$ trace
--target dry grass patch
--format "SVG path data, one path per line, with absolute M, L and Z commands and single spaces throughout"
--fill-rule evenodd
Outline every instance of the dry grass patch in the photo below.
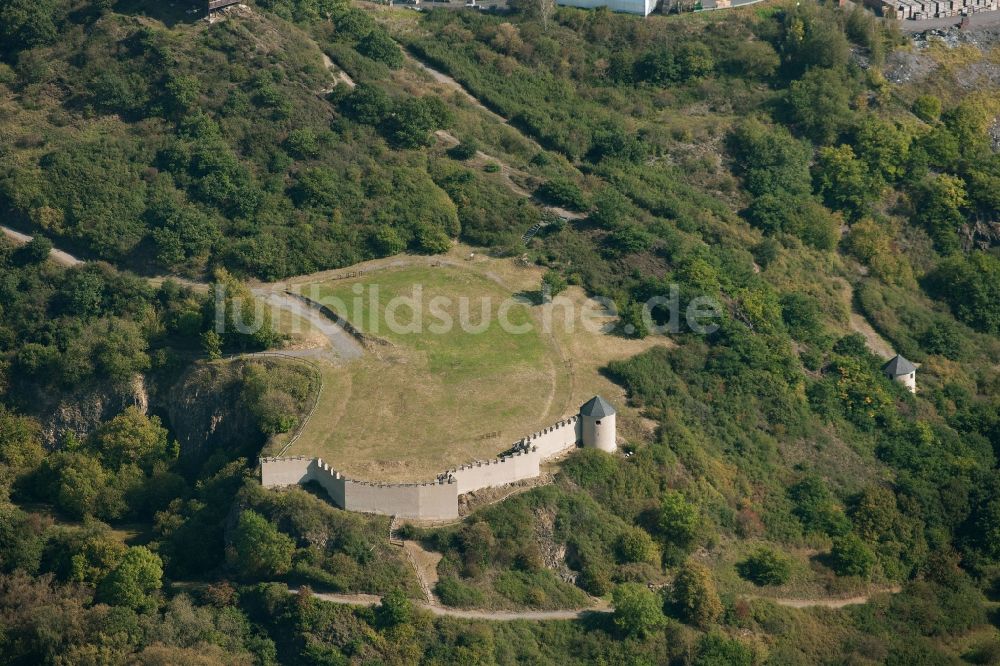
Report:
M 436 257 L 394 257 L 294 280 L 288 288 L 328 301 L 363 332 L 387 340 L 391 346 L 342 366 L 323 365 L 324 389 L 314 416 L 287 454 L 319 456 L 351 477 L 395 481 L 427 480 L 449 467 L 477 459 L 490 459 L 525 435 L 576 412 L 580 404 L 599 392 L 620 408 L 619 431 L 626 440 L 649 437 L 649 425 L 636 410 L 627 407 L 624 391 L 600 372 L 612 360 L 627 358 L 659 344 L 672 344 L 665 337 L 633 341 L 582 327 L 577 319 L 568 329 L 559 310 L 551 314 L 552 327 L 546 328 L 544 306 L 524 302 L 525 295 L 538 291 L 543 270 L 513 260 L 488 258 L 460 245 L 448 255 Z M 427 333 L 426 329 L 438 320 L 424 313 L 423 334 L 397 332 L 387 325 L 385 308 L 394 296 L 413 296 L 418 283 L 424 305 L 437 296 L 451 297 L 454 326 L 448 333 Z M 474 334 L 463 331 L 459 323 L 457 298 L 469 298 L 469 324 L 479 323 L 480 298 L 491 298 L 493 319 L 485 332 Z M 498 304 L 516 295 L 521 300 L 509 313 L 511 323 L 533 325 L 530 334 L 507 333 L 496 323 Z M 580 288 L 571 288 L 561 295 L 579 312 L 589 300 Z M 381 308 L 370 308 L 371 286 L 378 285 Z M 412 323 L 408 307 L 397 310 L 397 323 Z M 360 270 L 361 276 L 343 277 Z
M 500 286 L 499 275 L 488 276 L 472 267 L 440 265 L 436 267 L 417 262 L 415 266 L 370 271 L 359 278 L 319 282 L 318 293 L 324 300 L 341 299 L 346 308 L 334 307 L 365 333 L 388 340 L 393 345 L 377 357 L 371 354 L 342 367 L 326 367 L 323 396 L 311 421 L 289 453 L 320 456 L 347 474 L 363 478 L 397 481 L 426 480 L 446 468 L 478 458 L 490 458 L 528 432 L 543 427 L 559 416 L 551 413 L 558 372 L 550 357 L 552 349 L 539 329 L 523 334 L 506 333 L 495 320 L 497 306 L 514 292 Z M 479 324 L 480 299 L 490 299 L 494 318 L 483 333 L 467 333 L 459 324 L 458 304 L 449 310 L 456 322 L 450 331 L 433 333 L 426 329 L 432 321 L 427 312 L 421 333 L 401 332 L 388 325 L 386 307 L 394 297 L 413 296 L 415 286 L 422 291 L 422 304 L 438 297 L 469 299 L 470 324 Z M 509 320 L 518 325 L 536 321 L 529 305 L 512 306 Z M 397 311 L 399 323 L 412 324 L 412 311 L 404 307 Z M 369 298 L 376 285 L 383 307 L 372 308 Z M 360 309 L 355 309 L 355 284 L 365 289 Z
M 508 258 L 492 259 L 467 246 L 456 246 L 447 256 L 403 256 L 384 259 L 292 280 L 286 287 L 325 300 L 365 333 L 387 340 L 392 345 L 342 366 L 323 365 L 324 389 L 314 416 L 288 454 L 319 456 L 344 473 L 359 478 L 393 481 L 423 481 L 450 467 L 477 459 L 490 459 L 525 435 L 572 414 L 591 396 L 601 393 L 619 408 L 619 434 L 626 439 L 646 439 L 650 426 L 636 409 L 628 408 L 624 390 L 600 372 L 610 361 L 628 358 L 658 345 L 673 344 L 667 338 L 627 339 L 581 326 L 577 317 L 568 328 L 558 307 L 547 316 L 542 305 L 523 303 L 524 297 L 538 291 L 543 270 Z M 493 321 L 484 333 L 470 334 L 460 329 L 457 304 L 448 309 L 456 322 L 449 333 L 397 333 L 387 325 L 385 307 L 394 296 L 413 296 L 418 283 L 423 304 L 438 296 L 469 299 L 469 324 L 479 323 L 480 298 L 491 298 Z M 523 302 L 511 307 L 510 322 L 534 326 L 529 334 L 506 333 L 496 322 L 498 304 L 516 295 Z M 559 296 L 576 311 L 599 309 L 575 286 Z M 371 286 L 378 285 L 381 308 L 370 308 Z M 396 310 L 398 323 L 412 323 L 409 308 Z M 423 328 L 436 322 L 425 307 Z M 612 324 L 614 318 L 606 317 L 595 323 Z

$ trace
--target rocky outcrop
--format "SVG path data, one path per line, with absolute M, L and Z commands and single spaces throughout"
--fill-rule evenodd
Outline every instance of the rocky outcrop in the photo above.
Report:
M 149 396 L 144 376 L 137 373 L 127 384 L 119 386 L 88 384 L 62 394 L 57 404 L 41 408 L 38 419 L 42 424 L 43 443 L 50 449 L 57 448 L 70 436 L 83 440 L 101 423 L 112 418 L 130 406 L 135 406 L 145 413 L 149 408 Z
M 194 365 L 161 397 L 163 410 L 179 444 L 182 458 L 199 459 L 217 448 L 229 449 L 258 446 L 262 443 L 256 417 L 245 408 L 242 401 L 243 385 L 240 371 L 244 363 L 238 361 L 229 363 L 211 363 Z

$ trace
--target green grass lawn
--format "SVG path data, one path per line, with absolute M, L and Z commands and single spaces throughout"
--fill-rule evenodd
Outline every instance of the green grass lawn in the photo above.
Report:
M 335 299 L 346 306 L 333 308 L 365 333 L 388 340 L 398 346 L 427 355 L 428 369 L 431 373 L 446 375 L 449 381 L 506 372 L 514 365 L 542 363 L 545 347 L 532 317 L 530 305 L 518 304 L 510 306 L 507 319 L 515 328 L 529 324 L 536 330 L 523 334 L 506 332 L 496 319 L 502 302 L 513 298 L 511 294 L 489 279 L 474 272 L 447 267 L 418 267 L 389 272 L 379 272 L 360 279 L 339 281 L 321 285 L 319 291 L 325 303 Z M 416 299 L 418 294 L 423 305 L 421 317 L 417 317 L 407 305 L 396 308 L 391 320 L 398 325 L 394 329 L 386 318 L 392 299 Z M 448 306 L 441 300 L 440 315 L 430 311 L 436 299 L 448 299 Z M 490 318 L 483 319 L 483 303 L 489 303 Z M 373 308 L 372 297 L 377 292 L 380 306 Z M 421 332 L 413 333 L 402 329 L 417 325 Z M 356 284 L 365 288 L 360 296 L 356 292 Z M 460 299 L 467 299 L 468 306 L 463 309 Z M 484 330 L 478 331 L 484 323 L 488 323 Z M 468 323 L 463 330 L 462 319 Z
M 441 266 L 377 271 L 352 280 L 341 280 L 301 287 L 300 292 L 313 298 L 321 298 L 365 333 L 387 340 L 392 346 L 374 347 L 360 360 L 324 370 L 324 390 L 313 418 L 288 454 L 320 456 L 336 468 L 358 478 L 393 481 L 427 480 L 444 469 L 476 459 L 491 458 L 520 438 L 557 420 L 564 399 L 557 399 L 557 377 L 564 370 L 553 362 L 551 342 L 535 321 L 534 307 L 520 304 L 511 307 L 508 319 L 513 325 L 533 324 L 532 333 L 510 334 L 496 323 L 497 307 L 512 294 L 476 270 Z M 405 332 L 389 326 L 386 309 L 395 296 L 413 296 L 416 284 L 421 289 L 424 308 L 422 333 Z M 460 326 L 460 298 L 468 299 L 466 322 L 474 327 L 482 323 L 481 299 L 490 298 L 492 318 L 481 333 L 468 333 Z M 429 310 L 432 300 L 437 298 L 438 312 L 447 312 L 455 322 L 449 331 L 440 329 L 442 318 Z M 414 323 L 411 308 L 397 308 L 395 321 L 403 326 Z M 373 307 L 369 295 L 376 284 L 382 305 Z M 355 285 L 365 287 L 357 303 Z M 447 307 L 442 298 L 451 299 Z

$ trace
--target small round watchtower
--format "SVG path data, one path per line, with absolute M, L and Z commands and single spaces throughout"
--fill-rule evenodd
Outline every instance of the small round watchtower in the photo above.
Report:
M 595 396 L 580 408 L 582 446 L 590 448 L 596 448 L 608 452 L 613 452 L 617 449 L 616 436 L 616 410 L 605 400 L 599 396 Z
M 884 374 L 890 379 L 902 383 L 912 393 L 916 393 L 917 389 L 915 374 L 917 369 L 915 365 L 901 355 L 898 354 L 885 364 L 882 369 Z

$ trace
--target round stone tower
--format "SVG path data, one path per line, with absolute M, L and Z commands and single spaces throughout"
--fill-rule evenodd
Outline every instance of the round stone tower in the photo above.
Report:
M 890 379 L 901 383 L 912 393 L 917 393 L 917 388 L 915 375 L 917 369 L 915 365 L 901 355 L 898 354 L 882 367 L 883 373 Z
M 599 396 L 595 396 L 581 407 L 580 413 L 582 446 L 590 448 L 596 448 L 608 452 L 616 452 L 616 411 L 608 402 Z

